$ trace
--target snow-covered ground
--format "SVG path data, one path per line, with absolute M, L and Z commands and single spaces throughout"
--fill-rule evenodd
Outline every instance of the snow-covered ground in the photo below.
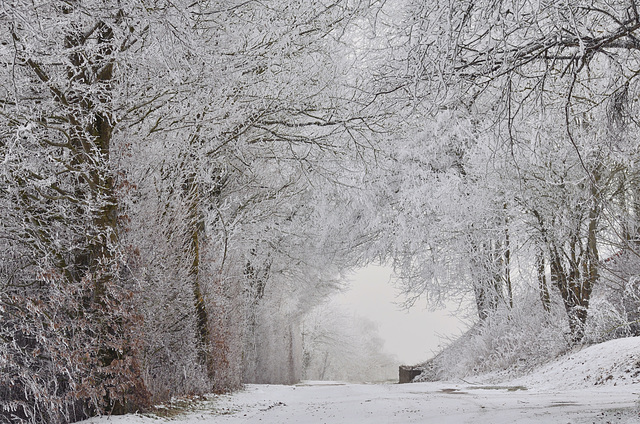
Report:
M 485 423 L 560 423 L 564 424 L 619 423 L 640 423 L 640 385 L 640 337 L 616 340 L 573 352 L 525 377 L 497 384 L 494 377 L 476 377 L 467 381 L 405 384 L 352 384 L 321 382 L 305 382 L 295 386 L 250 385 L 243 391 L 235 394 L 211 397 L 209 401 L 198 404 L 186 414 L 172 418 L 172 422 L 183 424 L 250 423 L 278 424 L 285 423 L 307 424 L 326 423 L 379 423 L 386 424 L 403 423 L 472 424 Z M 131 416 L 90 419 L 84 423 L 144 424 L 159 423 L 157 418 L 129 415 Z

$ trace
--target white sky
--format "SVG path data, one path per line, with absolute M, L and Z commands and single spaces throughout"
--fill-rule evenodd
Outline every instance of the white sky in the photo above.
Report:
M 349 310 L 359 315 L 367 318 L 377 323 L 380 337 L 385 340 L 385 350 L 389 353 L 396 355 L 403 364 L 413 365 L 431 358 L 441 344 L 447 345 L 446 337 L 461 334 L 466 327 L 458 318 L 452 316 L 450 311 L 442 310 L 431 312 L 425 309 L 425 305 L 417 303 L 410 311 L 403 310 L 396 304 L 401 300 L 397 298 L 397 290 L 390 284 L 391 268 L 376 266 L 370 266 L 355 273 L 352 278 L 350 290 L 338 295 L 335 300 Z

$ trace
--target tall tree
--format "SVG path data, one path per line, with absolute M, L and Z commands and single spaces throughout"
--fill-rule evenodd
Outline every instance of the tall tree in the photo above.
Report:
M 291 312 L 273 319 L 291 319 L 295 322 L 333 287 L 335 271 L 323 272 L 308 258 L 334 242 L 329 231 L 307 249 L 303 240 L 316 239 L 321 227 L 307 225 L 302 216 L 327 224 L 331 209 L 319 211 L 306 204 L 316 187 L 351 183 L 351 163 L 365 153 L 365 134 L 374 131 L 367 106 L 372 96 L 355 88 L 349 53 L 341 57 L 350 27 L 370 5 L 363 2 L 311 0 L 297 3 L 211 2 L 110 3 L 86 1 L 39 4 L 18 2 L 2 12 L 2 65 L 12 71 L 2 74 L 2 176 L 2 285 L 0 289 L 0 317 L 2 378 L 0 408 L 4 417 L 17 417 L 35 422 L 64 422 L 99 412 L 120 412 L 145 403 L 149 389 L 155 401 L 180 393 L 235 388 L 241 384 L 245 313 L 256 307 L 256 294 L 266 291 L 276 304 L 288 290 L 296 291 Z M 245 299 L 244 287 L 254 285 L 253 302 Z M 297 328 L 290 326 L 292 346 Z
M 136 359 L 136 342 L 131 332 L 135 314 L 129 302 L 131 286 L 123 276 L 123 253 L 119 245 L 117 175 L 111 164 L 114 147 L 114 133 L 118 119 L 115 95 L 117 57 L 130 47 L 130 36 L 121 9 L 114 5 L 52 3 L 40 6 L 18 2 L 3 14 L 4 65 L 13 69 L 3 80 L 3 177 L 4 219 L 8 224 L 3 249 L 14 259 L 9 261 L 0 295 L 7 307 L 2 310 L 3 354 L 7 367 L 3 371 L 2 414 L 27 419 L 55 422 L 81 416 L 92 411 L 121 411 L 146 402 Z
M 525 1 L 502 2 L 463 2 L 407 3 L 406 31 L 401 28 L 396 33 L 408 48 L 397 48 L 406 56 L 407 71 L 402 79 L 395 77 L 397 92 L 406 93 L 427 117 L 442 115 L 443 110 L 456 110 L 471 117 L 479 128 L 476 133 L 492 151 L 481 156 L 487 168 L 506 165 L 495 181 L 507 191 L 495 190 L 493 196 L 506 199 L 508 224 L 505 239 L 512 246 L 525 240 L 527 222 L 536 228 L 534 237 L 546 253 L 539 257 L 539 278 L 542 283 L 546 278 L 545 262 L 549 264 L 551 280 L 563 299 L 574 339 L 581 339 L 593 286 L 599 279 L 601 250 L 608 249 L 612 242 L 611 232 L 605 237 L 603 218 L 614 228 L 621 226 L 612 209 L 627 217 L 630 210 L 622 211 L 609 201 L 620 172 L 620 162 L 626 162 L 635 149 L 627 141 L 636 126 L 628 120 L 629 104 L 625 96 L 637 86 L 635 68 L 638 62 L 636 35 L 639 28 L 636 2 L 569 2 L 550 4 Z M 472 174 L 465 179 L 477 189 L 480 175 Z M 506 248 L 500 260 L 508 263 L 513 248 Z M 540 284 L 543 303 L 548 306 L 546 284 Z M 549 164 L 551 174 L 539 174 L 543 164 Z M 508 228 L 515 225 L 522 231 L 520 238 Z M 559 162 L 551 149 L 559 149 L 563 162 Z M 475 252 L 484 242 L 475 241 Z M 543 210 L 551 215 L 542 218 Z

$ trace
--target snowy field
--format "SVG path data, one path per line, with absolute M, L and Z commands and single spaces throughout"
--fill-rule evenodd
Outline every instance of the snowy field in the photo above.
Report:
M 400 423 L 474 424 L 551 423 L 573 424 L 590 423 L 640 423 L 640 384 L 640 337 L 612 341 L 573 352 L 545 366 L 528 376 L 507 382 L 495 383 L 495 377 L 477 377 L 467 381 L 405 384 L 352 384 L 324 382 L 304 382 L 296 386 L 248 385 L 244 391 L 231 395 L 216 396 L 193 406 L 189 412 L 171 419 L 175 424 L 256 423 L 272 424 L 371 423 L 391 424 Z M 90 419 L 84 423 L 145 424 L 164 422 L 156 417 L 132 416 Z

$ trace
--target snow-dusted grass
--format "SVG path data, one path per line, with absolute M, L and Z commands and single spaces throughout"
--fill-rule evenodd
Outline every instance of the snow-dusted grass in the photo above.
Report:
M 569 423 L 573 424 L 640 423 L 638 404 L 640 392 L 640 337 L 615 340 L 574 351 L 552 362 L 547 363 L 526 376 L 514 380 L 498 381 L 498 375 L 487 375 L 464 381 L 427 383 L 364 385 L 324 382 L 305 382 L 295 386 L 251 385 L 236 394 L 210 397 L 208 401 L 188 407 L 183 415 L 174 416 L 170 421 L 179 424 L 255 423 L 274 424 L 290 423 L 301 424 L 333 423 L 340 424 L 378 423 L 385 424 L 418 423 L 455 424 L 473 423 L 510 424 Z M 167 422 L 167 419 L 130 415 L 125 417 L 97 418 L 87 420 L 84 424 L 146 424 Z

